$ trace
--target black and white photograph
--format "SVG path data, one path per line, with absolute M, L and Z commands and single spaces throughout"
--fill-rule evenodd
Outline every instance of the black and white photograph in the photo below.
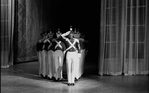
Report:
M 1 19 L 0 42 L 0 51 L 1 73 L 1 93 L 149 93 L 149 17 L 149 0 L 1 0 Z

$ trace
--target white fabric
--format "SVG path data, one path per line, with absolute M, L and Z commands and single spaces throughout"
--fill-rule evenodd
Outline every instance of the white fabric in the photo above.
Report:
M 75 81 L 75 75 L 76 67 L 75 69 L 77 58 L 77 52 L 69 52 L 68 50 L 66 57 L 67 62 L 66 60 L 67 66 L 67 71 L 68 83 L 74 83 Z
M 70 45 L 65 51 L 66 51 L 73 47 L 76 51 L 77 50 L 75 46 L 74 45 L 76 44 L 76 40 L 75 38 L 73 43 L 71 43 L 69 39 L 66 39 Z
M 67 31 L 67 32 L 62 34 L 61 36 L 64 37 L 70 34 L 71 31 Z
M 80 61 L 81 53 L 77 53 L 77 57 L 76 60 L 77 58 L 75 66 L 76 69 L 75 74 L 75 78 L 78 79 L 79 77 L 79 73 L 80 65 Z
M 41 73 L 45 78 L 46 72 L 46 61 L 45 63 L 46 59 L 46 54 L 44 49 L 42 52 L 42 60 L 41 67 L 42 65 L 41 69 Z
M 64 53 L 68 50 L 73 47 L 77 52 L 77 50 L 75 46 L 74 46 L 76 43 L 77 41 L 78 43 L 80 42 L 76 39 L 75 38 L 73 43 L 72 44 L 68 38 L 66 38 L 66 42 L 67 40 L 70 45 L 64 52 Z
M 81 53 L 78 53 L 78 58 L 81 58 Z
M 76 64 L 76 65 L 75 68 L 76 66 L 75 78 L 78 79 L 82 76 L 84 68 L 84 64 L 85 54 L 85 50 L 81 50 L 81 53 L 78 53 L 77 57 L 78 57 Z
M 63 59 L 64 55 L 62 51 L 61 50 L 57 50 L 53 53 L 55 54 L 54 59 L 54 64 L 55 62 L 54 68 L 55 66 L 55 71 L 54 76 L 56 79 L 57 81 L 58 77 L 60 79 L 64 78 L 62 77 L 62 73 L 63 67 L 62 69 L 63 65 Z
M 62 49 L 62 47 L 60 43 L 62 42 L 60 40 L 59 42 L 55 40 L 56 44 L 57 43 L 55 47 L 55 50 L 58 46 L 59 47 Z
M 44 42 L 44 43 L 49 42 L 48 50 L 50 48 L 52 44 L 49 39 L 45 39 Z M 45 46 L 44 44 L 43 49 Z
M 54 54 L 53 56 L 53 52 L 54 51 L 50 50 L 48 52 L 48 65 L 47 63 L 48 66 L 47 71 L 48 69 L 48 73 L 47 74 L 49 78 L 52 78 L 54 74 L 54 70 L 52 69 L 54 69 L 53 65 L 54 61 L 53 58 Z
M 42 52 L 40 50 L 38 53 L 38 70 L 39 68 L 38 72 L 39 76 L 41 73 L 41 69 L 42 57 Z
M 45 42 L 49 42 L 50 44 L 50 40 L 49 39 L 45 39 L 44 42 L 45 44 Z

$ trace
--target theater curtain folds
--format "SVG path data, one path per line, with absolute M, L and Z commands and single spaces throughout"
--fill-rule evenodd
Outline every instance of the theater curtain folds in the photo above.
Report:
M 33 61 L 37 60 L 36 43 L 41 37 L 40 38 L 40 33 L 47 30 L 47 26 L 48 28 L 50 24 L 47 24 L 43 16 L 43 8 L 44 4 L 43 3 L 42 4 L 43 0 L 1 0 L 1 42 L 1 52 L 0 50 L 1 56 L 1 67 L 8 67 L 13 64 L 16 63 L 24 62 Z
M 13 49 L 13 42 L 14 26 L 14 0 L 1 0 L 1 29 L 0 33 L 1 37 L 0 38 L 0 46 L 1 44 L 0 50 L 0 54 L 1 68 L 6 68 L 10 66 L 11 65 L 13 65 L 13 54 L 14 56 Z
M 41 18 L 45 18 L 43 16 L 42 5 L 43 7 L 42 2 L 44 0 L 15 0 L 16 2 L 16 17 L 17 17 L 15 21 L 16 21 L 15 29 L 16 27 L 15 36 L 15 51 L 16 49 L 15 62 L 18 63 L 27 62 L 36 61 L 38 59 L 37 56 L 36 47 L 36 43 L 41 37 L 40 38 L 40 33 L 45 30 L 43 26 L 46 26 L 44 25 L 43 24 L 43 19 Z
M 121 74 L 128 75 L 137 75 L 139 74 L 144 75 L 149 74 L 149 30 L 148 32 L 149 26 L 149 1 L 147 0 L 102 0 L 101 3 L 101 29 L 100 34 L 101 32 L 101 36 L 100 47 L 101 45 L 100 51 L 99 70 L 99 74 L 102 75 L 123 75 Z

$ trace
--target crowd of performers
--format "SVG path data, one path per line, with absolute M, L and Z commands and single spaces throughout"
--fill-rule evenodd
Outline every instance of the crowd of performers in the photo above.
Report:
M 81 76 L 83 73 L 83 63 L 85 56 L 85 51 L 84 42 L 85 42 L 84 38 L 81 37 L 81 33 L 78 31 L 73 31 L 72 25 L 71 27 L 70 25 L 70 30 L 64 33 L 61 33 L 60 29 L 54 34 L 52 31 L 48 32 L 41 33 L 42 39 L 40 39 L 37 43 L 37 48 L 39 64 L 39 70 L 38 74 L 42 76 L 47 78 L 52 79 L 59 81 L 63 79 L 63 65 L 64 61 L 66 61 L 66 68 L 67 72 L 68 86 L 72 86 L 75 85 L 75 80 L 78 80 Z M 64 60 L 65 58 L 66 60 Z

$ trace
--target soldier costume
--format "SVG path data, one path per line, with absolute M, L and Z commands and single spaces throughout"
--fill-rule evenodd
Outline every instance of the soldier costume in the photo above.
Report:
M 43 77 L 46 77 L 47 73 L 47 57 L 48 51 L 47 50 L 49 45 L 48 34 L 49 33 L 45 32 L 45 38 L 43 42 L 43 46 L 42 49 L 43 47 L 42 54 L 42 73 Z
M 37 47 L 38 61 L 38 74 L 41 75 L 42 75 L 41 71 L 42 73 L 42 65 L 41 67 L 42 61 L 42 50 L 44 37 L 44 33 L 41 33 L 41 35 L 42 39 L 41 39 L 37 42 L 37 46 L 35 47 Z
M 54 75 L 53 68 L 54 70 L 53 65 L 53 60 L 54 62 L 53 57 L 53 55 L 54 57 L 52 48 L 53 44 L 52 42 L 53 36 L 53 34 L 50 30 L 50 33 L 48 35 L 48 39 L 49 43 L 47 49 L 47 64 L 46 65 L 47 73 L 46 73 L 49 79 L 52 79 L 53 75 Z
M 46 38 L 47 33 L 45 32 L 43 32 L 43 39 L 41 45 L 41 65 L 40 63 L 41 67 L 41 71 L 40 69 L 41 73 L 41 76 L 44 77 L 45 77 L 45 73 L 46 74 L 44 69 L 45 67 L 44 68 L 45 64 L 45 45 L 44 41 Z
M 80 52 L 80 48 L 79 41 L 77 39 L 73 38 L 72 26 L 71 28 L 70 26 L 70 31 L 66 32 L 66 33 L 61 35 L 62 37 L 65 41 L 66 45 L 66 50 L 63 52 L 66 53 L 66 57 L 67 71 L 68 82 L 68 86 L 73 85 L 74 85 L 75 79 L 75 75 L 76 67 L 75 69 L 77 58 L 78 60 L 78 52 Z M 64 36 L 69 35 L 69 37 L 67 38 Z
M 83 69 L 81 68 L 80 68 L 81 60 L 80 62 L 81 58 L 81 49 L 80 47 L 80 52 L 76 55 L 78 55 L 77 60 L 75 66 L 76 70 L 75 73 L 75 79 L 78 80 L 80 76 L 80 69 Z M 75 29 L 74 38 L 76 38 L 78 41 L 80 45 L 80 39 L 79 41 L 80 33 L 78 31 L 77 33 Z
M 57 38 L 53 40 L 54 48 L 54 64 L 55 68 L 54 66 L 55 70 L 54 76 L 56 80 L 62 80 L 63 78 L 62 74 L 63 66 L 64 55 L 63 51 L 66 49 L 65 45 L 61 40 L 61 38 L 59 38 L 61 34 L 60 30 L 58 28 L 58 32 L 56 34 Z

